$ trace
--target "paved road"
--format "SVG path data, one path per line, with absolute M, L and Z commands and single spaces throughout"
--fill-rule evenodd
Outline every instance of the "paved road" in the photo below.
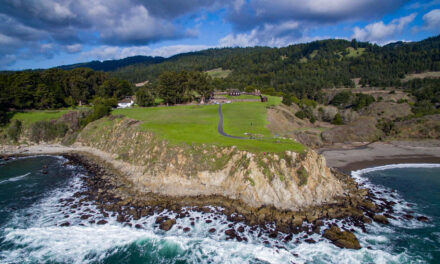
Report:
M 218 127 L 217 129 L 219 134 L 220 134 L 226 137 L 238 139 L 250 139 L 246 137 L 233 136 L 225 133 L 223 129 L 223 116 L 221 108 L 222 106 L 220 103 L 218 108 L 219 120 Z

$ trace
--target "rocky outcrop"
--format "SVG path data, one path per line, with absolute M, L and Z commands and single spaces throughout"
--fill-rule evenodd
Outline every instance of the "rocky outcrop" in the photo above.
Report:
M 356 237 L 352 232 L 346 231 L 341 231 L 339 227 L 335 226 L 333 226 L 329 229 L 325 230 L 323 236 L 328 239 L 332 241 L 332 243 L 341 248 L 356 249 L 360 249 L 361 247 L 359 242 Z
M 152 134 L 141 129 L 138 121 L 121 118 L 111 120 L 107 119 L 99 120 L 88 125 L 79 135 L 76 144 L 95 148 L 113 155 L 115 159 L 120 160 L 123 164 L 120 169 L 139 193 L 153 193 L 172 196 L 195 196 L 220 195 L 233 200 L 240 200 L 251 207 L 272 206 L 279 209 L 297 210 L 308 207 L 334 202 L 336 197 L 343 196 L 344 192 L 343 184 L 330 171 L 325 162 L 324 158 L 312 150 L 308 150 L 302 154 L 289 151 L 277 154 L 259 153 L 252 153 L 240 150 L 235 147 L 171 145 Z

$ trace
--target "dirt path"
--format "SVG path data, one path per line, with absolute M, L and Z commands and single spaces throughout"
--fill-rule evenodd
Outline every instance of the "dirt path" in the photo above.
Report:
M 250 138 L 235 136 L 233 136 L 225 133 L 223 129 L 223 116 L 221 108 L 222 106 L 223 105 L 219 104 L 218 112 L 219 116 L 219 120 L 217 129 L 219 134 L 226 137 L 238 139 L 248 139 Z

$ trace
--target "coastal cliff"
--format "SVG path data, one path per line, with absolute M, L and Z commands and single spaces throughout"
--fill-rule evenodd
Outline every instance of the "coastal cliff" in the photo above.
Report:
M 239 199 L 250 207 L 273 206 L 279 209 L 296 211 L 308 207 L 335 202 L 335 198 L 344 195 L 343 183 L 332 174 L 326 164 L 325 159 L 314 151 L 309 149 L 302 153 L 297 153 L 288 151 L 282 154 L 254 153 L 239 150 L 235 147 L 224 147 L 212 145 L 172 145 L 140 127 L 140 122 L 125 118 L 106 118 L 90 124 L 80 133 L 76 141 L 75 145 L 90 147 L 111 154 L 114 159 L 121 161 L 124 165 L 119 168 L 139 193 L 152 193 L 169 196 L 195 196 L 220 195 L 230 199 Z

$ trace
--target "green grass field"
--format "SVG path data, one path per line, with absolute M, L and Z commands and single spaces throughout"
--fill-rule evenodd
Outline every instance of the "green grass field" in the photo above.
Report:
M 231 96 L 227 95 L 225 97 L 229 99 L 254 99 L 259 100 L 260 98 L 259 96 L 249 95 L 232 96 Z
M 218 119 L 218 105 L 208 105 L 200 106 L 196 105 L 123 109 L 115 109 L 112 114 L 121 114 L 127 117 L 143 121 L 142 128 L 152 132 L 166 140 L 172 144 L 213 144 L 221 146 L 236 146 L 240 149 L 255 152 L 282 152 L 288 150 L 299 152 L 303 150 L 304 146 L 289 139 L 282 139 L 274 138 L 266 127 L 266 107 L 272 105 L 279 104 L 282 98 L 274 97 L 269 97 L 269 103 L 251 102 L 245 102 L 226 104 L 222 106 L 224 118 L 224 131 L 229 134 L 237 136 L 244 136 L 244 133 L 260 134 L 264 137 L 260 140 L 248 140 L 228 138 L 220 135 L 217 131 Z
M 349 53 L 345 56 L 350 57 L 358 57 L 362 55 L 365 51 L 365 48 L 361 48 L 355 49 L 351 47 L 349 47 L 345 50 Z
M 45 120 L 51 120 L 56 119 L 60 117 L 64 114 L 71 110 L 67 109 L 63 109 L 61 110 L 36 110 L 25 112 L 20 112 L 14 113 L 11 119 L 12 120 L 20 120 L 23 124 L 25 127 L 30 125 L 32 123 Z
M 216 68 L 211 70 L 205 71 L 207 74 L 213 78 L 225 78 L 229 76 L 229 74 L 233 71 L 229 70 L 224 70 L 221 68 Z

